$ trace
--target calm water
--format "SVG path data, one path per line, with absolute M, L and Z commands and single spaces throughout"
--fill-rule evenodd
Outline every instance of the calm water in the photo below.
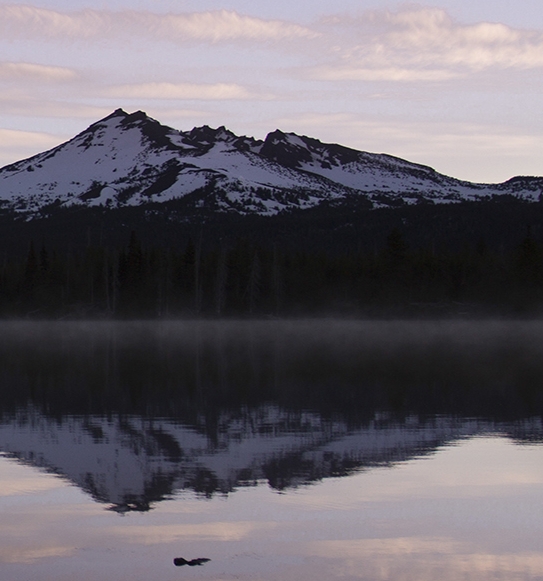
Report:
M 543 572 L 543 323 L 537 322 L 266 322 L 142 323 L 0 323 L 0 579 L 8 581 L 167 581 L 180 579 L 285 581 L 324 580 L 542 580 Z M 210 560 L 175 567 L 174 558 Z

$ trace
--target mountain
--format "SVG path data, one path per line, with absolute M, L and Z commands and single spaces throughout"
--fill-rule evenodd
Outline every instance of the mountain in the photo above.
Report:
M 217 213 L 272 216 L 287 210 L 316 208 L 324 202 L 329 204 L 354 199 L 368 208 L 386 208 L 424 203 L 445 204 L 464 201 L 492 199 L 497 196 L 509 195 L 520 200 L 538 201 L 543 191 L 543 178 L 518 177 L 497 185 L 471 183 L 445 176 L 426 166 L 416 164 L 388 155 L 362 152 L 335 144 L 324 144 L 316 139 L 276 130 L 262 140 L 237 136 L 225 128 L 198 127 L 186 132 L 176 130 L 161 124 L 140 111 L 131 114 L 119 109 L 60 146 L 0 169 L 0 209 L 29 217 L 37 215 L 46 208 L 81 207 L 119 208 L 181 200 L 190 208 Z

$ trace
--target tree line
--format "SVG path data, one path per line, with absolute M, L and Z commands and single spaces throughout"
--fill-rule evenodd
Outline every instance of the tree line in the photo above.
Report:
M 329 315 L 360 316 L 433 316 L 493 314 L 518 315 L 539 313 L 543 306 L 543 245 L 529 233 L 515 249 L 508 251 L 489 250 L 482 242 L 456 251 L 409 247 L 400 229 L 394 228 L 389 234 L 383 247 L 344 252 L 304 251 L 278 246 L 259 247 L 246 238 L 215 246 L 204 245 L 201 238 L 189 239 L 184 248 L 144 247 L 134 231 L 125 247 L 115 249 L 93 245 L 80 252 L 48 250 L 46 243 L 30 243 L 26 256 L 4 256 L 0 261 L 0 317 L 72 318 L 265 317 Z

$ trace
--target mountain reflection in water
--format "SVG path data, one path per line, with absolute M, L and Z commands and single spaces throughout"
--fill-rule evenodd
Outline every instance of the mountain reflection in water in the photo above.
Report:
M 207 496 L 230 493 L 238 487 L 266 482 L 279 491 L 379 465 L 390 465 L 416 457 L 463 438 L 484 434 L 502 434 L 518 442 L 542 440 L 543 325 L 537 322 L 449 322 L 445 323 L 316 321 L 312 322 L 266 322 L 76 323 L 3 323 L 0 341 L 0 451 L 35 466 L 62 475 L 117 512 L 142 511 L 184 489 Z

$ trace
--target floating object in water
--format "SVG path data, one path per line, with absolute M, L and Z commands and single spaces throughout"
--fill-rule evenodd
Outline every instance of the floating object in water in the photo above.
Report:
M 175 558 L 174 561 L 174 565 L 180 567 L 178 566 L 183 566 L 187 565 L 192 567 L 195 566 L 200 566 L 207 562 L 211 561 L 210 560 L 209 558 L 198 558 L 190 560 L 186 560 L 186 559 L 181 557 L 179 558 Z

